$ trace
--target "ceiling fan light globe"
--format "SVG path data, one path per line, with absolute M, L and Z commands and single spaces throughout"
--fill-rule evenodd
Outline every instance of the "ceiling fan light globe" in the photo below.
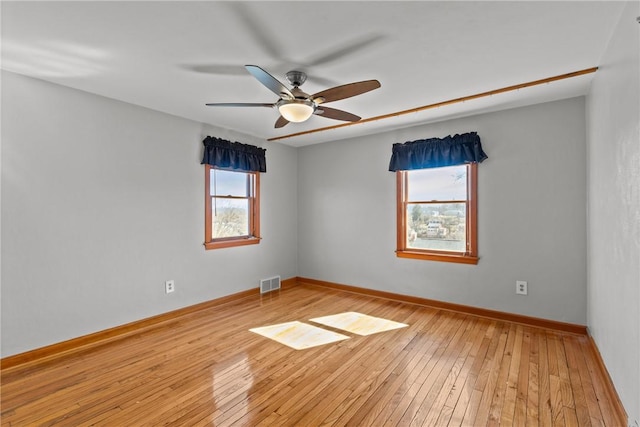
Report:
M 294 102 L 283 103 L 278 106 L 278 110 L 283 117 L 290 122 L 303 122 L 310 118 L 314 111 L 314 107 L 308 102 L 298 102 L 294 101 Z

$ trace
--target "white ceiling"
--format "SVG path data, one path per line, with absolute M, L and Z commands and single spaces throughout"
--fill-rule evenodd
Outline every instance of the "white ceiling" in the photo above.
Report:
M 611 1 L 525 2 L 392 1 L 202 2 L 181 1 L 173 2 L 1 2 L 2 28 L 2 68 L 12 71 L 265 139 L 343 123 L 315 116 L 307 122 L 274 129 L 278 111 L 265 108 L 206 108 L 208 102 L 275 102 L 278 97 L 245 71 L 244 64 L 259 65 L 285 84 L 285 72 L 296 68 L 307 72 L 310 78 L 301 88 L 311 94 L 336 85 L 377 78 L 383 86 L 374 91 L 328 105 L 368 118 L 598 66 L 610 35 L 621 14 L 624 3 Z M 279 140 L 288 145 L 301 146 L 455 117 L 587 94 L 593 74 L 394 118 L 366 123 Z

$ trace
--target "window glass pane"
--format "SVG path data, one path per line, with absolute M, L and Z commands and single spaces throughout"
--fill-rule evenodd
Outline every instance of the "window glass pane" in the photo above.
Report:
M 210 174 L 210 195 L 226 196 L 249 197 L 247 183 L 249 174 L 245 172 L 239 172 L 220 170 L 212 168 Z
M 212 203 L 212 222 L 213 238 L 219 238 L 245 236 L 249 235 L 249 199 L 235 199 L 213 198 Z
M 415 170 L 408 171 L 408 201 L 442 201 L 463 200 L 467 200 L 467 166 L 465 165 L 447 167 Z
M 407 227 L 406 248 L 462 252 L 466 252 L 466 203 L 458 203 L 420 204 L 414 203 L 407 204 L 406 221 Z

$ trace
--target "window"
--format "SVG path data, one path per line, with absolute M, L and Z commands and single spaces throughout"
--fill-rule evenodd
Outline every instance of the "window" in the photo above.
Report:
M 477 186 L 477 163 L 425 169 L 397 171 L 397 213 L 398 217 L 397 238 L 397 256 L 407 258 L 477 264 L 477 206 L 476 202 Z
M 233 171 L 215 168 L 207 164 L 205 168 L 205 249 L 213 249 L 259 243 L 260 239 L 259 228 L 259 172 L 253 172 Z

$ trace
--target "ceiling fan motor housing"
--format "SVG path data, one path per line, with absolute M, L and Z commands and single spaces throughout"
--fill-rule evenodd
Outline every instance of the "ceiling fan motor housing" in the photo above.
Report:
M 286 73 L 286 77 L 288 81 L 292 86 L 297 87 L 301 86 L 306 80 L 307 78 L 307 74 L 301 71 L 293 70 Z

